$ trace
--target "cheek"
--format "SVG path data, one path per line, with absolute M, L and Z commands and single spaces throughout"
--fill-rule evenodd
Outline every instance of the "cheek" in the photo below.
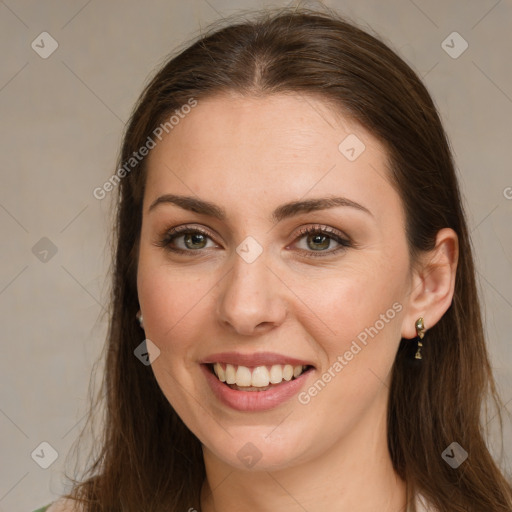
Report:
M 160 350 L 159 357 L 152 363 L 152 369 L 162 391 L 169 402 L 183 419 L 188 419 L 189 409 L 187 393 L 183 393 L 183 389 L 193 389 L 194 383 L 193 377 L 198 369 L 193 354 L 197 347 L 197 341 L 209 330 L 203 321 L 212 317 L 204 308 L 211 308 L 207 293 L 212 287 L 205 278 L 202 279 L 173 269 L 155 258 L 151 261 L 142 255 L 140 259 L 137 280 L 139 300 L 144 317 L 145 334 Z
M 207 292 L 211 288 L 206 277 L 202 277 L 174 269 L 158 260 L 146 256 L 142 250 L 137 277 L 138 297 L 143 312 L 146 335 L 162 350 L 179 349 L 180 340 L 187 340 L 191 333 L 191 328 L 200 328 L 200 319 L 205 317 L 199 313 L 204 306 Z M 175 341 L 171 344 L 167 343 L 171 339 Z
M 313 383 L 312 387 L 306 389 L 304 400 L 311 399 L 317 410 L 336 418 L 334 423 L 348 427 L 348 422 L 355 422 L 379 393 L 385 390 L 400 340 L 400 332 L 402 303 L 400 275 L 371 269 L 335 280 L 321 281 L 300 293 L 309 292 L 308 306 L 314 311 L 314 315 L 304 307 L 302 317 L 304 327 L 321 349 L 324 362 L 317 378 L 326 384 Z
M 343 272 L 336 275 L 331 274 L 323 279 L 314 278 L 306 279 L 301 275 L 291 286 L 302 300 L 301 304 L 302 312 L 295 312 L 306 324 L 307 330 L 323 347 L 330 359 L 348 349 L 352 341 L 356 339 L 364 340 L 368 330 L 376 325 L 380 338 L 394 339 L 399 331 L 397 317 L 402 308 L 400 301 L 403 295 L 403 271 L 398 272 L 385 265 L 380 265 L 375 261 L 369 261 L 369 264 L 345 267 Z M 376 332 L 372 329 L 372 335 Z

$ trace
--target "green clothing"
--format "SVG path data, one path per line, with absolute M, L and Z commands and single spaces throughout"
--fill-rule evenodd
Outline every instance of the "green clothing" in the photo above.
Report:
M 51 503 L 47 505 L 39 509 L 33 512 L 44 512 L 50 507 Z

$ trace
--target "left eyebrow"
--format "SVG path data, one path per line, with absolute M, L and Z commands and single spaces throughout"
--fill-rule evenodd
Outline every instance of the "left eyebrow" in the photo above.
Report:
M 347 198 L 341 197 L 325 197 L 323 198 L 315 198 L 306 200 L 290 202 L 282 205 L 275 209 L 272 215 L 272 219 L 274 222 L 278 222 L 284 219 L 303 213 L 320 210 L 328 209 L 341 206 L 354 208 L 373 216 L 370 210 L 364 206 Z
M 279 206 L 272 213 L 271 220 L 275 223 L 288 218 L 304 213 L 338 207 L 350 207 L 364 212 L 373 216 L 370 210 L 364 206 L 347 198 L 341 197 L 323 197 L 289 202 Z M 221 207 L 214 203 L 190 196 L 186 196 L 170 194 L 166 194 L 157 198 L 149 207 L 148 212 L 150 212 L 160 204 L 173 204 L 183 209 L 216 218 L 222 221 L 226 219 L 226 211 Z

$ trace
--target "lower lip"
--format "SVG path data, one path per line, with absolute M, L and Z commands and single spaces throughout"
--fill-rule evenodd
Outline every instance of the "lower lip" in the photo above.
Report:
M 227 385 L 219 380 L 211 371 L 209 366 L 205 364 L 200 365 L 213 392 L 222 403 L 236 410 L 243 411 L 260 411 L 269 410 L 277 407 L 288 400 L 299 392 L 311 372 L 310 369 L 303 373 L 298 377 L 290 381 L 283 381 L 281 384 L 273 386 L 265 391 L 240 391 L 232 389 Z

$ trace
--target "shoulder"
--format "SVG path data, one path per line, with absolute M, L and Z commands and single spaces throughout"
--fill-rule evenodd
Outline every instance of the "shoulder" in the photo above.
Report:
M 423 495 L 418 493 L 417 495 L 416 493 L 415 504 L 416 512 L 438 512 L 438 511 L 433 505 L 429 503 Z
M 76 501 L 69 499 L 61 498 L 56 501 L 51 503 L 49 507 L 44 512 L 78 512 L 78 509 Z

